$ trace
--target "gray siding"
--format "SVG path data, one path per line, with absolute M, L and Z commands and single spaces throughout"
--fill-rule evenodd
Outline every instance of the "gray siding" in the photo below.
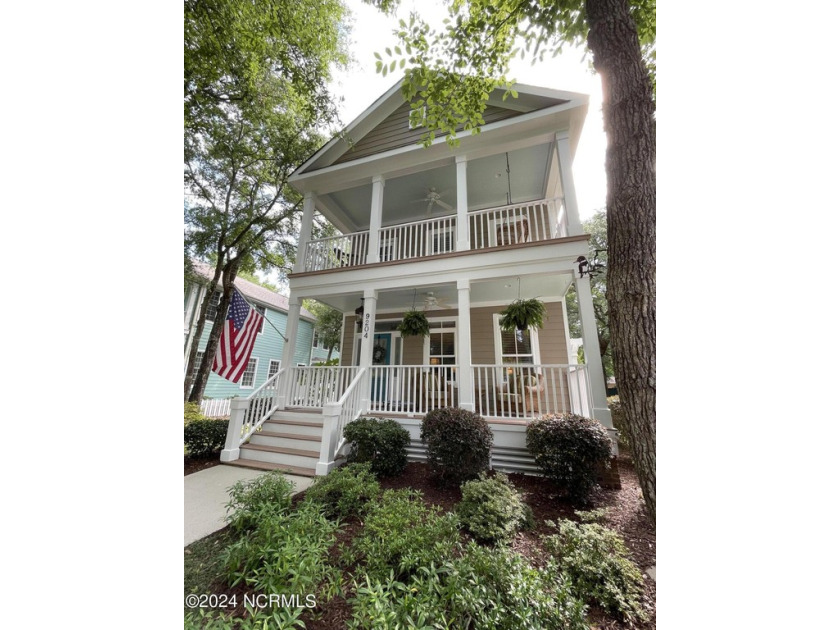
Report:
M 355 144 L 334 163 L 339 164 L 396 148 L 416 144 L 427 131 L 425 127 L 410 129 L 409 124 L 410 105 L 406 102 L 360 140 L 356 139 Z M 520 112 L 488 105 L 482 116 L 486 124 L 520 115 Z

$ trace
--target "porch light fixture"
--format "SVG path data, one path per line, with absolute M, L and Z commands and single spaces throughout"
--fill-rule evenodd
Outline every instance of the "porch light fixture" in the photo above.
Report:
M 575 260 L 578 264 L 579 277 L 582 278 L 586 275 L 588 275 L 590 279 L 604 271 L 605 264 L 598 261 L 598 253 L 605 250 L 595 250 L 595 254 L 592 262 L 588 261 L 586 257 L 580 256 Z
M 361 298 L 362 303 L 354 312 L 356 316 L 356 320 L 358 324 L 362 321 L 364 309 L 364 298 Z

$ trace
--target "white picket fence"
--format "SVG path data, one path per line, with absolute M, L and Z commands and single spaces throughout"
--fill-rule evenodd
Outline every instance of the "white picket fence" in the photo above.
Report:
M 206 399 L 201 401 L 201 410 L 202 414 L 208 417 L 215 418 L 229 417 L 230 413 L 231 399 Z

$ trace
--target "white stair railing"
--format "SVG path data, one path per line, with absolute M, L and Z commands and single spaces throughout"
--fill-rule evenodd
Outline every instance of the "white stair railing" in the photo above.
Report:
M 320 458 L 316 468 L 316 475 L 326 475 L 335 465 L 335 460 L 345 443 L 343 432 L 346 425 L 359 417 L 363 412 L 365 385 L 367 381 L 367 368 L 352 368 L 358 370 L 340 398 L 334 402 L 329 402 L 324 405 L 323 416 L 323 427 Z
M 477 211 L 469 213 L 469 221 L 471 249 L 475 250 L 521 243 L 541 241 L 558 237 L 566 228 L 560 229 L 558 210 L 561 204 L 559 199 L 547 199 L 521 204 L 515 204 Z
M 239 458 L 239 447 L 251 437 L 274 412 L 278 408 L 281 389 L 282 376 L 287 368 L 281 368 L 278 372 L 253 392 L 246 398 L 235 398 L 231 400 L 230 418 L 225 447 L 221 453 L 221 461 L 234 461 Z
M 472 365 L 476 399 L 475 404 L 476 411 L 483 416 L 517 419 L 538 417 L 547 414 L 571 412 L 590 418 L 592 406 L 591 388 L 587 366 L 583 365 L 521 365 Z
M 318 271 L 349 267 L 365 264 L 367 258 L 369 231 L 363 231 L 338 236 L 312 240 L 306 243 L 304 255 L 304 271 Z
M 426 256 L 455 252 L 456 230 L 457 221 L 454 215 L 387 227 L 380 229 L 379 246 L 380 262 L 396 261 Z

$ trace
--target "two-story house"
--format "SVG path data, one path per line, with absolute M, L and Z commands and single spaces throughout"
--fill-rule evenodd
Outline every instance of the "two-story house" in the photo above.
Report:
M 222 460 L 260 467 L 288 467 L 302 474 L 326 474 L 342 456 L 344 425 L 361 415 L 394 418 L 412 434 L 411 457 L 422 458 L 418 425 L 429 408 L 453 405 L 478 412 L 487 419 L 494 433 L 493 466 L 510 470 L 536 470 L 525 448 L 525 427 L 532 418 L 549 412 L 572 411 L 596 418 L 611 430 L 588 277 L 578 274 L 578 257 L 587 255 L 588 235 L 582 233 L 571 165 L 588 106 L 586 95 L 523 85 L 515 85 L 519 98 L 502 100 L 502 90 L 492 93 L 480 134 L 459 133 L 460 145 L 453 149 L 440 137 L 427 149 L 417 143 L 424 131 L 409 124 L 409 104 L 404 101 L 398 83 L 296 170 L 289 182 L 305 196 L 297 266 L 290 278 L 288 335 L 296 340 L 303 299 L 312 297 L 345 313 L 340 367 L 295 367 L 296 345 L 290 342 L 284 350 L 283 370 L 248 401 L 239 402 Z M 538 298 L 546 304 L 548 317 L 543 328 L 504 332 L 499 325 L 500 312 L 516 298 Z M 576 365 L 568 331 L 565 296 L 572 284 L 577 288 L 586 365 Z M 405 337 L 397 330 L 404 313 L 412 308 L 426 312 L 432 332 L 428 337 Z M 313 240 L 311 228 L 316 211 L 336 226 L 340 236 Z

